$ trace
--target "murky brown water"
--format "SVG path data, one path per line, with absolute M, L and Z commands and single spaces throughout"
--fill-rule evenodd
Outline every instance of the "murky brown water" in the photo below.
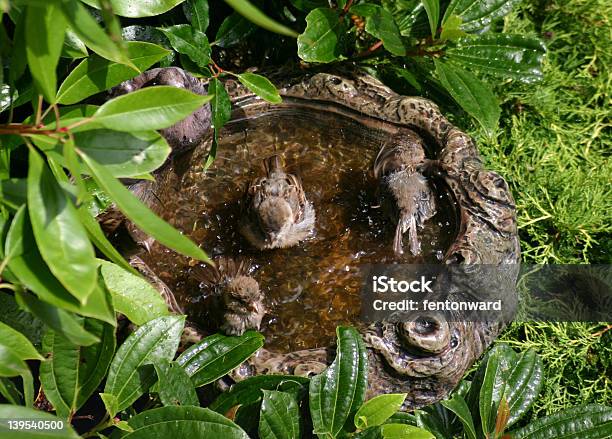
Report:
M 375 186 L 369 170 L 382 143 L 391 140 L 389 132 L 399 130 L 380 125 L 368 129 L 351 118 L 304 109 L 270 112 L 255 119 L 234 121 L 223 129 L 217 159 L 207 172 L 202 173 L 202 164 L 206 155 L 204 148 L 196 150 L 184 165 L 187 170 L 181 179 L 173 176 L 167 190 L 157 193 L 162 206 L 159 213 L 167 220 L 189 235 L 211 255 L 249 256 L 258 268 L 254 275 L 265 293 L 268 312 L 262 327 L 268 348 L 286 351 L 327 345 L 335 336 L 337 324 L 356 323 L 359 313 L 360 266 L 369 263 L 414 263 L 418 260 L 408 253 L 398 259 L 391 250 L 393 228 L 376 207 Z M 294 248 L 261 252 L 249 246 L 237 231 L 241 200 L 249 180 L 263 173 L 262 160 L 275 152 L 282 153 L 289 171 L 300 174 L 308 198 L 314 203 L 317 217 L 315 237 Z M 196 281 L 189 277 L 190 261 L 155 243 L 151 254 L 141 255 L 150 266 L 172 288 L 191 319 L 205 327 L 208 320 L 204 299 Z M 418 262 L 438 262 L 454 235 L 455 226 L 449 199 L 440 190 L 438 214 L 429 221 L 421 234 L 423 255 Z

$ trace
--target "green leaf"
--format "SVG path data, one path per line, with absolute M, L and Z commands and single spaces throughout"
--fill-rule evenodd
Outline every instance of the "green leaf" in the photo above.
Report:
M 103 261 L 101 264 L 101 273 L 106 284 L 113 297 L 113 301 L 116 311 L 125 315 L 129 320 L 138 325 L 141 325 L 158 317 L 169 315 L 167 305 L 157 290 L 141 277 L 133 274 L 118 266 L 109 262 Z
M 146 323 L 128 337 L 117 351 L 110 366 L 104 392 L 115 395 L 118 400 L 118 410 L 122 410 L 128 407 L 154 384 L 156 377 L 152 364 L 164 360 L 171 361 L 179 344 L 184 322 L 184 316 L 164 316 Z
M 115 333 L 115 329 L 112 325 L 91 319 L 87 319 L 85 323 L 85 328 L 100 338 L 100 342 L 90 346 L 81 347 L 80 352 L 81 362 L 79 366 L 79 381 L 80 391 L 77 400 L 77 407 L 82 407 L 98 387 L 106 375 L 109 367 L 114 355 L 117 341 Z
M 231 101 L 223 84 L 216 78 L 212 78 L 208 87 L 208 93 L 214 96 L 211 102 L 212 116 L 214 128 L 219 131 L 231 117 Z
M 29 372 L 28 366 L 13 349 L 0 342 L 0 363 L 0 376 L 7 377 L 14 377 Z
M 436 68 L 436 72 L 441 83 L 444 87 L 464 110 L 473 117 L 491 134 L 496 130 L 501 110 L 497 99 L 487 84 L 481 81 L 472 74 L 464 70 L 446 64 L 438 60 L 434 60 Z
M 295 396 L 287 393 L 270 390 L 263 390 L 263 399 L 260 411 L 259 432 L 260 439 L 298 439 L 302 437 L 300 429 L 300 417 L 298 403 Z
M 100 393 L 99 395 L 103 402 L 106 410 L 110 417 L 114 417 L 119 411 L 119 403 L 118 399 L 115 395 L 107 393 Z
M 97 285 L 90 296 L 86 305 L 82 305 L 74 296 L 69 293 L 53 275 L 42 258 L 36 245 L 27 212 L 26 207 L 24 206 L 17 211 L 7 235 L 5 252 L 10 255 L 8 266 L 11 270 L 27 288 L 35 293 L 40 299 L 53 305 L 67 310 L 115 324 L 115 317 L 106 292 Z
M 110 2 L 114 13 L 120 16 L 132 18 L 149 17 L 159 15 L 168 11 L 184 1 L 185 0 L 151 0 L 143 1 L 121 0 L 111 0 Z M 99 4 L 97 0 L 81 0 L 85 3 L 95 8 L 99 8 Z
M 363 402 L 367 385 L 367 354 L 362 340 L 358 332 L 353 328 L 337 327 L 337 351 L 335 359 L 325 372 L 312 378 L 310 384 L 310 410 L 315 434 L 336 436 L 342 429 L 348 418 L 352 418 Z
M 42 360 L 44 359 L 28 339 L 23 334 L 4 323 L 0 321 L 0 342 L 9 348 L 22 360 Z
M 289 28 L 273 20 L 267 16 L 251 3 L 247 0 L 225 0 L 229 5 L 246 18 L 255 24 L 269 31 L 294 38 L 298 36 L 296 32 Z
M 271 103 L 280 103 L 282 100 L 276 87 L 265 77 L 252 73 L 244 73 L 236 75 L 240 82 L 251 91 L 263 99 Z
M 60 439 L 79 439 L 80 437 L 71 427 L 69 423 L 46 412 L 26 407 L 4 404 L 0 404 L 0 436 L 9 437 L 13 439 L 62 438 Z M 25 430 L 19 430 L 11 429 L 8 422 L 9 420 L 48 421 L 62 422 L 62 428 L 39 430 L 35 429 Z
M 257 28 L 255 25 L 238 13 L 234 12 L 224 19 L 219 28 L 216 34 L 214 44 L 222 48 L 230 47 L 242 41 L 250 36 Z
M 448 59 L 458 64 L 478 69 L 482 72 L 500 77 L 517 79 L 527 83 L 534 82 L 542 79 L 542 64 L 546 49 L 539 39 L 527 37 L 521 35 L 499 34 L 489 34 L 473 38 L 465 38 L 457 41 L 457 47 L 450 47 L 445 51 Z
M 394 55 L 401 56 L 405 55 L 406 50 L 402 42 L 400 32 L 395 22 L 391 13 L 379 5 L 369 4 L 361 4 L 351 7 L 350 12 L 366 18 L 366 22 L 365 29 L 367 33 L 383 41 L 384 48 Z
M 347 29 L 346 25 L 344 20 L 340 18 L 340 13 L 335 10 L 327 8 L 318 8 L 313 10 L 307 15 L 306 20 L 307 25 L 304 33 L 300 34 L 297 39 L 298 51 L 298 56 L 305 61 L 327 63 L 341 58 L 342 54 L 343 39 Z
M 493 349 L 487 359 L 486 366 L 479 394 L 479 411 L 483 433 L 486 435 L 493 432 L 495 425 L 495 420 L 500 402 L 505 396 L 507 381 L 509 364 L 503 360 L 504 354 L 503 349 Z
M 122 437 L 126 439 L 176 438 L 190 437 L 197 438 L 249 439 L 247 434 L 238 426 L 223 416 L 206 408 L 181 406 L 175 407 L 168 406 L 145 411 L 140 413 L 129 420 L 129 424 L 135 431 Z
M 207 37 L 203 32 L 198 30 L 187 24 L 182 24 L 158 29 L 165 34 L 173 48 L 179 53 L 186 55 L 192 61 L 201 69 L 206 69 L 211 61 L 211 49 Z
M 460 16 L 463 21 L 461 29 L 467 32 L 475 32 L 487 28 L 493 20 L 504 16 L 511 11 L 514 6 L 520 0 L 493 0 L 480 2 L 472 0 L 452 0 L 446 10 L 442 22 L 443 26 L 452 15 Z
M 248 331 L 238 337 L 215 334 L 208 337 L 184 351 L 176 361 L 185 369 L 197 388 L 210 383 L 225 375 L 246 360 L 256 351 L 263 346 L 264 337 L 259 333 L 252 331 Z
M 248 405 L 256 402 L 262 398 L 262 390 L 273 390 L 290 392 L 296 389 L 301 389 L 309 383 L 309 379 L 304 377 L 279 375 L 263 375 L 248 378 L 233 385 L 229 391 L 222 393 L 209 407 L 210 409 L 223 414 L 227 413 L 232 407 L 239 405 Z
M 66 58 L 77 59 L 89 56 L 89 54 L 85 45 L 80 39 L 72 30 L 68 29 L 65 36 L 64 43 L 62 50 L 61 56 Z
M 451 411 L 458 417 L 462 424 L 467 435 L 468 439 L 476 439 L 477 437 L 473 419 L 468 406 L 463 397 L 457 394 L 456 394 L 449 400 L 445 400 L 440 402 L 442 405 Z
M 86 331 L 81 325 L 80 321 L 75 315 L 41 301 L 32 295 L 23 292 L 19 297 L 29 311 L 51 328 L 76 344 L 86 346 L 99 342 L 98 337 Z
M 10 403 L 16 405 L 23 405 L 23 394 L 19 391 L 17 387 L 11 379 L 6 377 L 0 377 L 0 394 Z
M 463 21 L 462 21 L 461 17 L 455 15 L 451 15 L 443 25 L 442 30 L 440 36 L 441 41 L 451 40 L 455 40 L 461 37 L 468 35 L 467 33 L 460 29 L 460 27 Z
M 405 394 L 386 394 L 374 397 L 361 406 L 355 415 L 354 422 L 357 429 L 364 429 L 373 426 L 381 425 L 387 421 L 396 411 L 400 409 L 407 395 Z
M 102 166 L 90 157 L 79 151 L 82 159 L 90 169 L 91 173 L 99 186 L 102 189 L 113 198 L 120 210 L 144 232 L 154 237 L 157 241 L 178 252 L 196 259 L 204 261 L 209 261 L 206 254 L 190 240 L 160 218 L 152 212 Z
M 439 0 L 423 0 L 422 2 L 427 14 L 428 19 L 430 27 L 431 33 L 432 38 L 435 38 L 437 31 L 438 24 L 439 20 L 440 8 Z
M 537 419 L 521 429 L 515 430 L 509 433 L 510 438 L 515 439 L 547 439 L 552 438 L 575 439 L 602 439 L 609 438 L 612 434 L 612 408 L 606 406 L 595 404 L 589 404 L 560 411 L 549 416 Z
M 41 254 L 51 271 L 68 291 L 83 304 L 87 303 L 88 298 L 96 286 L 97 278 L 97 266 L 94 250 L 88 238 L 86 231 L 80 222 L 75 208 L 40 156 L 35 150 L 31 149 L 29 155 L 28 190 L 28 205 L 33 232 Z
M 201 32 L 206 32 L 209 24 L 209 7 L 208 0 L 189 0 L 183 4 L 183 9 L 187 17 L 190 21 L 193 28 Z
M 87 58 L 74 68 L 60 86 L 56 99 L 57 102 L 65 105 L 77 103 L 90 96 L 109 89 L 114 86 L 137 75 L 141 71 L 146 69 L 167 56 L 170 52 L 162 47 L 151 43 L 134 41 L 125 43 L 127 48 L 127 56 L 137 69 L 94 55 Z
M 381 427 L 382 435 L 384 439 L 435 439 L 434 435 L 426 430 L 416 427 L 410 425 L 402 424 L 386 424 Z
M 541 360 L 535 351 L 531 349 L 522 353 L 518 361 L 512 365 L 508 376 L 506 396 L 509 404 L 510 414 L 507 425 L 508 427 L 515 423 L 524 414 L 528 411 L 539 395 L 543 382 L 543 368 Z
M 28 63 L 35 85 L 48 103 L 54 103 L 57 82 L 56 69 L 60 56 L 66 28 L 63 15 L 58 5 L 51 2 L 44 7 L 28 6 L 26 13 L 26 51 Z
M 161 129 L 166 128 L 180 121 L 190 115 L 211 99 L 211 96 L 204 96 L 193 93 L 185 89 L 169 86 L 153 86 L 140 89 L 134 92 L 120 96 L 107 102 L 99 108 L 94 115 L 95 121 L 110 129 L 118 131 L 141 131 Z
M 102 57 L 115 62 L 128 65 L 135 68 L 127 56 L 96 21 L 79 0 L 65 0 L 60 3 L 63 13 L 71 28 L 75 33 L 85 44 L 89 48 Z
M 199 406 L 199 401 L 192 381 L 185 371 L 178 363 L 162 360 L 153 363 L 158 377 L 157 391 L 164 406 Z

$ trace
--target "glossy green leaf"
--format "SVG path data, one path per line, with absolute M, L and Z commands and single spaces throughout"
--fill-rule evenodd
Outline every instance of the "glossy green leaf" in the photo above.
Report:
M 510 415 L 507 426 L 511 426 L 524 414 L 528 411 L 539 395 L 543 382 L 543 367 L 541 359 L 533 349 L 522 353 L 517 363 L 512 364 L 508 378 L 506 396 L 509 405 Z
M 442 30 L 440 36 L 440 41 L 452 40 L 456 40 L 460 38 L 468 35 L 465 31 L 461 30 L 460 27 L 463 21 L 462 21 L 461 17 L 455 15 L 451 15 L 446 21 L 443 25 Z
M 432 38 L 435 38 L 437 32 L 438 22 L 439 22 L 440 6 L 439 0 L 423 0 L 423 4 L 426 11 L 430 27 L 431 33 Z
M 511 11 L 518 0 L 492 0 L 479 2 L 472 0 L 452 0 L 446 10 L 442 21 L 443 25 L 452 15 L 460 16 L 463 21 L 461 28 L 467 32 L 475 32 L 487 28 L 493 20 L 504 16 Z
M 372 4 L 361 4 L 351 7 L 350 12 L 366 18 L 365 28 L 366 32 L 382 41 L 385 49 L 395 55 L 401 56 L 405 55 L 406 51 L 401 39 L 401 35 L 399 29 L 396 24 L 391 13 L 381 6 Z
M 340 432 L 348 419 L 352 419 L 355 413 L 364 401 L 367 384 L 367 355 L 364 344 L 359 333 L 353 328 L 337 327 L 337 351 L 335 359 L 326 371 L 312 378 L 310 384 L 310 410 L 315 434 L 323 435 L 328 434 L 334 436 Z
M 212 113 L 213 124 L 216 130 L 220 130 L 231 117 L 231 101 L 223 84 L 216 78 L 212 78 L 208 86 L 208 93 L 213 95 L 213 99 L 210 101 Z
M 436 68 L 436 72 L 441 83 L 444 87 L 464 110 L 478 121 L 490 134 L 496 130 L 501 111 L 498 101 L 488 85 L 480 80 L 472 74 L 457 67 L 446 64 L 438 60 L 434 60 Z
M 26 420 L 31 421 L 35 420 L 46 421 L 62 421 L 60 418 L 54 416 L 47 412 L 26 407 L 6 404 L 0 404 L 0 436 L 15 439 L 61 438 L 62 439 L 79 439 L 80 437 L 65 420 L 63 420 L 62 428 L 38 430 L 37 429 L 23 430 L 17 430 L 11 429 L 8 423 L 9 420 Z
M 115 414 L 119 412 L 119 403 L 118 399 L 115 395 L 107 393 L 100 393 L 99 395 L 102 401 L 109 416 L 115 416 Z
M 183 2 L 185 0 L 148 0 L 144 1 L 122 0 L 111 0 L 110 2 L 114 13 L 120 16 L 132 18 L 147 17 L 156 16 L 168 11 Z M 99 4 L 97 0 L 81 0 L 85 3 L 95 8 L 99 8 Z
M 40 345 L 44 324 L 29 312 L 21 307 L 19 305 L 15 296 L 6 292 L 0 292 L 0 307 L 3 311 L 0 315 L 0 320 L 23 334 L 35 345 Z M 3 276 L 7 273 L 4 271 Z
M 171 53 L 162 47 L 151 43 L 134 41 L 125 43 L 127 48 L 127 56 L 137 69 L 125 65 L 110 61 L 104 58 L 94 55 L 85 59 L 76 67 L 70 73 L 62 83 L 56 97 L 57 102 L 65 105 L 77 103 L 90 96 L 109 89 L 114 86 L 137 75 L 139 71 L 145 70 Z
M 256 351 L 263 346 L 264 337 L 259 333 L 252 331 L 248 331 L 239 337 L 222 335 L 217 333 L 206 338 L 184 351 L 176 360 L 186 371 L 191 378 L 197 388 L 222 377 L 246 360 Z
M 14 84 L 16 80 L 20 78 L 23 74 L 27 65 L 26 42 L 25 34 L 26 32 L 26 13 L 21 12 L 18 16 L 14 18 L 15 28 L 13 36 L 13 49 L 10 58 L 10 68 L 8 72 L 9 84 Z M 14 12 L 15 8 L 10 11 Z
M 298 56 L 305 61 L 327 63 L 341 58 L 343 46 L 343 39 L 347 29 L 345 21 L 341 19 L 338 11 L 327 8 L 318 8 L 313 10 L 307 15 L 306 20 L 307 25 L 305 31 L 297 38 L 298 52 Z
M 436 439 L 434 435 L 426 430 L 416 427 L 410 425 L 402 424 L 386 424 L 381 427 L 382 437 L 385 439 Z
M 59 6 L 51 2 L 44 7 L 28 6 L 26 13 L 26 52 L 29 68 L 33 78 L 35 86 L 49 104 L 54 102 L 57 82 L 56 68 L 60 57 L 66 28 L 63 14 Z
M 65 36 L 64 43 L 62 50 L 61 56 L 66 58 L 77 59 L 85 57 L 89 54 L 85 45 L 83 42 L 72 30 L 68 29 Z
M 257 30 L 257 26 L 238 13 L 234 12 L 224 19 L 219 28 L 216 34 L 214 44 L 222 48 L 230 47 L 242 41 L 247 38 Z
M 495 424 L 495 420 L 500 403 L 502 398 L 506 398 L 505 394 L 507 386 L 508 375 L 510 366 L 504 357 L 504 351 L 505 347 L 497 346 L 490 352 L 486 361 L 486 365 L 479 393 L 479 412 L 483 432 L 486 435 L 494 431 Z
M 415 414 L 400 411 L 393 414 L 385 423 L 401 423 L 409 425 L 417 425 L 417 420 Z
M 115 310 L 125 315 L 129 320 L 138 325 L 141 325 L 158 317 L 169 315 L 167 305 L 157 290 L 144 279 L 140 276 L 133 274 L 118 266 L 109 262 L 101 261 L 101 273 L 108 289 L 112 294 Z
M 276 87 L 265 77 L 252 73 L 243 73 L 238 75 L 237 75 L 240 82 L 251 91 L 263 99 L 271 103 L 280 103 L 282 100 Z
M 436 403 L 416 411 L 415 415 L 416 421 L 416 426 L 424 429 L 430 432 L 438 439 L 443 439 L 450 438 L 456 435 L 457 431 L 453 413 L 440 404 Z
M 439 403 L 454 413 L 459 419 L 463 425 L 464 431 L 467 435 L 468 439 L 476 439 L 477 437 L 473 419 L 468 406 L 463 397 L 457 394 L 456 394 L 449 400 L 444 400 Z
M 85 44 L 89 48 L 99 55 L 109 60 L 135 67 L 128 58 L 117 43 L 113 41 L 110 37 L 87 10 L 79 0 L 64 0 L 60 4 L 64 15 L 70 27 L 75 33 Z
M 465 38 L 457 41 L 457 47 L 450 47 L 445 51 L 449 60 L 465 66 L 478 69 L 483 72 L 504 78 L 513 78 L 529 83 L 542 79 L 542 62 L 547 49 L 539 39 L 520 35 L 502 34 L 487 34 L 474 38 Z
M 21 356 L 8 346 L 1 342 L 0 343 L 0 376 L 7 377 L 13 377 L 29 372 L 28 367 L 24 360 L 19 357 Z
M 50 328 L 59 333 L 74 343 L 80 345 L 87 346 L 99 342 L 99 338 L 85 330 L 77 317 L 73 314 L 39 300 L 31 294 L 23 293 L 19 295 L 20 299 L 25 305 L 27 309 Z
M 547 439 L 552 438 L 575 439 L 605 439 L 612 436 L 612 408 L 606 406 L 595 404 L 573 407 L 536 420 L 524 427 L 510 432 L 508 436 L 512 439 Z
M 376 427 L 371 427 L 364 430 L 358 432 L 352 436 L 350 436 L 354 439 L 383 439 L 381 427 L 379 426 L 374 426 Z
M 115 317 L 106 292 L 97 283 L 88 299 L 87 304 L 83 305 L 75 297 L 69 293 L 53 275 L 40 255 L 34 238 L 26 208 L 24 206 L 17 211 L 7 235 L 5 252 L 10 255 L 8 266 L 11 270 L 27 288 L 35 293 L 40 299 L 53 305 L 67 310 L 115 324 Z
M 86 231 L 80 222 L 75 207 L 70 201 L 40 156 L 35 150 L 31 149 L 29 156 L 28 188 L 27 195 L 30 220 L 38 248 L 43 258 L 51 271 L 68 291 L 84 305 L 97 284 L 97 266 L 94 250 L 88 238 Z
M 146 323 L 128 337 L 117 351 L 110 365 L 104 392 L 115 395 L 118 400 L 118 410 L 122 410 L 129 406 L 153 384 L 156 378 L 153 363 L 164 360 L 171 361 L 179 344 L 184 322 L 184 316 L 163 316 Z
M 202 32 L 206 32 L 209 24 L 209 5 L 208 0 L 187 0 L 183 5 L 183 9 L 187 17 L 190 21 L 193 28 Z
M 160 218 L 152 212 L 102 166 L 94 160 L 81 152 L 81 158 L 86 163 L 100 188 L 102 189 L 113 198 L 120 210 L 144 232 L 154 237 L 157 241 L 178 252 L 196 259 L 204 261 L 209 260 L 206 254 L 190 240 Z
M 0 321 L 0 342 L 9 348 L 22 360 L 43 360 L 43 358 L 25 335 L 6 324 Z
M 300 416 L 298 403 L 295 396 L 287 393 L 270 390 L 263 390 L 263 398 L 260 411 L 259 430 L 259 437 L 262 439 L 299 439 L 302 437 L 300 425 Z
M 226 413 L 233 407 L 239 405 L 248 405 L 256 402 L 262 398 L 262 390 L 273 390 L 289 392 L 302 388 L 308 385 L 309 379 L 304 377 L 283 375 L 263 375 L 248 378 L 233 385 L 229 391 L 225 392 L 218 397 L 209 407 L 211 409 L 222 414 Z
M 223 416 L 206 408 L 194 407 L 169 406 L 145 411 L 140 413 L 129 420 L 129 424 L 135 431 L 122 437 L 126 439 L 141 439 L 183 437 L 204 438 L 249 439 L 247 434 L 238 426 Z
M 267 16 L 251 3 L 247 0 L 225 0 L 229 5 L 246 18 L 255 24 L 271 32 L 292 37 L 297 37 L 297 33 L 291 29 L 273 20 Z
M 177 52 L 185 55 L 201 69 L 207 68 L 211 61 L 211 49 L 206 34 L 186 24 L 182 24 L 158 29 L 165 34 L 171 45 Z
M 118 131 L 141 131 L 161 129 L 166 128 L 187 117 L 211 99 L 211 96 L 204 96 L 193 93 L 185 89 L 169 86 L 153 86 L 140 89 L 134 92 L 120 96 L 107 102 L 99 108 L 94 115 L 95 121 L 110 129 Z
M 154 365 L 158 379 L 157 388 L 157 392 L 164 406 L 199 406 L 199 401 L 192 381 L 183 368 L 177 362 L 163 361 L 154 362 Z
M 98 387 L 106 375 L 109 367 L 114 355 L 117 341 L 115 333 L 115 328 L 110 324 L 90 319 L 87 319 L 85 325 L 86 329 L 100 338 L 100 342 L 90 346 L 81 347 L 80 353 L 81 361 L 79 368 L 79 381 L 80 391 L 77 400 L 77 407 L 82 407 Z
M 10 378 L 6 377 L 0 377 L 0 394 L 10 403 L 16 405 L 23 405 L 24 403 L 23 396 L 22 392 L 18 390 L 17 386 L 15 384 Z
M 405 394 L 383 394 L 375 397 L 369 400 L 360 407 L 354 417 L 354 424 L 359 429 L 364 429 L 373 426 L 381 425 L 387 421 L 394 413 L 400 409 L 407 395 Z

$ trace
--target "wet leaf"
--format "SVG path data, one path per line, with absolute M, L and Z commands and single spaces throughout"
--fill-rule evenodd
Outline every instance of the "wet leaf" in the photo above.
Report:
M 204 438 L 249 439 L 247 434 L 238 426 L 223 416 L 206 408 L 194 407 L 172 407 L 168 406 L 145 411 L 140 413 L 129 420 L 129 424 L 135 431 L 122 437 L 126 439 L 141 439 L 183 437 Z
M 198 30 L 201 32 L 206 32 L 209 24 L 209 5 L 208 0 L 189 0 L 183 3 L 183 9 L 186 15 L 190 21 L 193 28 Z
M 295 396 L 287 393 L 270 390 L 263 390 L 263 399 L 260 411 L 259 432 L 260 439 L 298 439 L 302 437 L 300 426 L 300 417 L 298 403 Z
M 122 410 L 128 407 L 155 383 L 156 375 L 152 364 L 162 360 L 172 361 L 179 343 L 184 324 L 185 316 L 164 316 L 146 323 L 128 337 L 117 351 L 110 365 L 104 392 L 116 396 L 118 403 L 117 410 Z
M 196 29 L 189 25 L 183 24 L 173 26 L 159 29 L 168 39 L 173 48 L 179 53 L 186 55 L 192 61 L 201 69 L 206 69 L 211 60 L 211 49 L 207 37 L 203 32 Z
M 110 129 L 118 131 L 146 131 L 166 128 L 187 117 L 211 99 L 211 96 L 204 96 L 193 93 L 187 90 L 170 86 L 153 86 L 140 89 L 134 92 L 120 96 L 107 102 L 100 107 L 93 116 L 96 122 Z
M 273 390 L 289 392 L 298 389 L 298 390 L 308 385 L 309 379 L 304 377 L 284 375 L 262 375 L 249 378 L 232 385 L 229 391 L 223 393 L 208 407 L 211 409 L 222 414 L 226 413 L 233 407 L 240 405 L 248 405 L 259 401 L 263 396 L 262 390 Z
M 236 75 L 240 82 L 251 91 L 263 99 L 271 103 L 280 103 L 282 100 L 276 87 L 265 77 L 252 73 L 244 73 Z
M 464 31 L 460 29 L 462 22 L 461 17 L 452 14 L 444 24 L 440 36 L 441 41 L 451 40 L 455 40 L 461 37 L 469 35 Z
M 431 433 L 424 429 L 404 424 L 386 424 L 380 427 L 383 439 L 435 439 L 435 436 Z
M 62 83 L 56 97 L 57 102 L 65 105 L 77 103 L 90 96 L 109 89 L 123 81 L 133 78 L 141 71 L 145 70 L 171 53 L 162 47 L 154 44 L 143 42 L 126 42 L 127 56 L 137 69 L 94 55 L 87 58 L 74 68 Z
M 163 361 L 159 361 L 154 364 L 158 379 L 157 391 L 164 406 L 199 406 L 199 401 L 192 381 L 183 368 L 177 362 Z
M 22 360 L 43 360 L 43 358 L 25 335 L 4 323 L 0 321 L 0 342 L 9 348 Z
M 176 361 L 184 368 L 196 387 L 202 386 L 222 377 L 246 360 L 256 351 L 263 346 L 264 337 L 259 333 L 252 331 L 248 331 L 238 337 L 215 334 L 190 347 L 179 356 Z
M 153 237 L 162 244 L 178 252 L 196 259 L 204 261 L 209 261 L 206 254 L 190 240 L 160 218 L 152 212 L 126 188 L 103 167 L 87 155 L 80 152 L 81 157 L 89 168 L 97 183 L 105 192 L 111 196 L 121 211 L 131 220 L 144 232 Z
M 0 436 L 7 437 L 14 439 L 35 439 L 42 438 L 80 439 L 80 436 L 76 434 L 69 424 L 64 419 L 63 428 L 40 430 L 33 429 L 25 431 L 16 431 L 9 427 L 8 420 L 26 420 L 30 421 L 34 420 L 47 421 L 61 421 L 61 419 L 43 411 L 21 406 L 4 404 L 0 404 Z
M 448 59 L 458 64 L 478 69 L 485 73 L 504 78 L 513 78 L 529 83 L 542 79 L 542 64 L 546 49 L 542 42 L 538 39 L 519 35 L 501 34 L 490 34 L 472 38 L 465 38 L 457 41 L 457 47 L 449 47 L 446 52 Z
M 431 33 L 432 38 L 435 38 L 437 31 L 438 24 L 439 20 L 440 8 L 439 0 L 423 0 L 423 5 L 426 11 L 430 27 Z
M 365 31 L 371 35 L 381 40 L 386 50 L 395 55 L 401 56 L 405 55 L 406 51 L 401 39 L 400 32 L 390 12 L 378 5 L 370 4 L 361 4 L 351 7 L 350 12 L 366 18 Z
M 31 149 L 29 155 L 28 189 L 27 193 L 30 218 L 32 228 L 40 253 L 51 271 L 68 291 L 84 305 L 97 284 L 97 266 L 94 250 L 88 238 L 86 231 L 80 222 L 74 206 L 56 180 L 38 152 Z
M 260 27 L 269 31 L 272 32 L 291 37 L 297 37 L 297 33 L 291 29 L 275 21 L 267 16 L 251 3 L 247 0 L 225 0 L 232 8 L 249 20 Z
M 101 273 L 105 283 L 112 295 L 114 304 L 116 311 L 125 315 L 129 320 L 138 325 L 141 325 L 158 317 L 169 315 L 167 305 L 159 292 L 142 277 L 131 273 L 124 269 L 110 262 L 101 261 Z
M 230 47 L 249 37 L 258 28 L 255 25 L 238 13 L 234 12 L 224 19 L 217 32 L 215 38 L 215 44 L 222 48 Z
M 517 362 L 513 364 L 509 372 L 506 396 L 509 404 L 510 415 L 507 426 L 512 426 L 521 416 L 527 412 L 535 401 L 539 394 L 543 383 L 543 370 L 542 361 L 534 350 L 529 350 L 521 354 Z
M 596 404 L 589 404 L 570 408 L 536 420 L 524 427 L 510 432 L 508 436 L 512 439 L 545 439 L 554 438 L 575 439 L 602 439 L 609 438 L 612 434 L 612 408 Z
M 460 16 L 463 21 L 461 29 L 467 32 L 475 32 L 487 28 L 493 20 L 504 16 L 511 11 L 518 0 L 492 0 L 479 2 L 472 0 L 452 0 L 446 10 L 442 21 L 443 26 L 452 15 Z
M 42 7 L 32 5 L 27 7 L 26 16 L 26 52 L 28 64 L 35 86 L 49 104 L 54 102 L 57 83 L 56 68 L 59 60 L 66 30 L 65 20 L 59 5 L 51 2 Z
M 468 439 L 476 439 L 477 437 L 473 419 L 468 406 L 463 397 L 457 394 L 456 394 L 449 400 L 444 400 L 439 403 L 451 411 L 459 418 L 468 437 Z
M 354 420 L 355 426 L 359 429 L 364 429 L 373 426 L 383 425 L 396 411 L 400 409 L 407 395 L 405 394 L 386 394 L 377 396 L 369 400 L 360 407 L 355 415 Z
M 123 0 L 111 0 L 112 9 L 114 13 L 120 16 L 132 18 L 149 17 L 159 15 L 168 11 L 185 0 L 149 0 L 145 1 Z M 99 8 L 99 4 L 97 0 L 81 0 L 85 3 L 95 8 Z
M 307 26 L 304 33 L 300 34 L 297 40 L 298 50 L 298 56 L 305 61 L 327 63 L 339 59 L 342 55 L 343 39 L 347 29 L 345 21 L 341 19 L 338 11 L 327 8 L 318 8 L 311 11 L 306 18 Z
M 208 87 L 208 93 L 214 96 L 210 102 L 212 111 L 213 125 L 216 130 L 220 130 L 231 117 L 231 101 L 223 84 L 216 78 L 212 78 Z
M 478 121 L 490 134 L 496 130 L 501 111 L 498 101 L 488 85 L 480 80 L 472 74 L 464 70 L 444 63 L 438 60 L 434 60 L 438 77 L 444 87 L 464 110 Z
M 326 371 L 312 378 L 310 384 L 310 410 L 315 434 L 323 435 L 328 434 L 334 436 L 340 432 L 348 419 L 352 419 L 355 413 L 364 401 L 367 384 L 367 356 L 364 344 L 359 333 L 353 328 L 337 327 L 337 351 L 335 359 Z

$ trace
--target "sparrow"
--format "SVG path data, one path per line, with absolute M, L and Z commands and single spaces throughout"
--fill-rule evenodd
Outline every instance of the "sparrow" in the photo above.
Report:
M 245 202 L 245 211 L 240 226 L 240 232 L 252 245 L 259 249 L 288 248 L 307 238 L 313 232 L 315 220 L 315 212 L 313 206 L 306 198 L 301 181 L 296 175 L 285 172 L 281 157 L 277 154 L 263 160 L 265 176 L 256 179 L 250 183 L 247 190 Z
M 213 295 L 218 299 L 218 306 L 223 314 L 222 321 L 220 328 L 226 335 L 241 335 L 248 329 L 259 330 L 266 309 L 263 302 L 264 296 L 259 287 L 258 283 L 250 274 L 251 264 L 249 260 L 243 258 L 237 262 L 233 259 L 225 257 L 215 258 L 215 267 L 198 265 L 192 269 L 192 276 L 200 282 L 200 287 L 211 290 Z
M 425 221 L 435 215 L 436 210 L 433 192 L 428 183 L 427 179 L 419 170 L 426 165 L 425 151 L 422 139 L 415 132 L 407 135 L 394 145 L 383 145 L 375 160 L 373 171 L 375 177 L 379 182 L 379 196 L 381 200 L 381 204 L 389 217 L 396 225 L 393 247 L 394 252 L 398 255 L 403 254 L 403 234 L 408 232 L 410 252 L 415 256 L 420 254 L 421 248 L 417 233 L 417 228 L 422 228 Z

